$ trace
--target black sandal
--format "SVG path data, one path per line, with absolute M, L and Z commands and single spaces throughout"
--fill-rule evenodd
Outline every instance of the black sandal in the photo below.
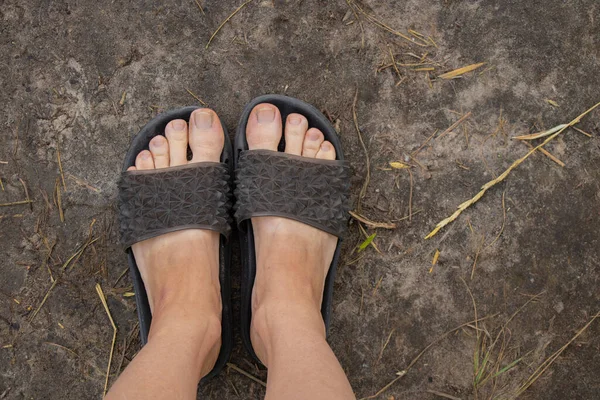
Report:
M 227 238 L 231 230 L 231 181 L 233 161 L 231 143 L 224 127 L 225 142 L 220 162 L 202 162 L 167 168 L 139 171 L 127 171 L 128 167 L 135 165 L 135 160 L 140 151 L 148 148 L 150 140 L 155 136 L 164 134 L 166 124 L 175 119 L 183 119 L 188 121 L 192 112 L 199 107 L 186 107 L 169 111 L 159 115 L 146 124 L 134 138 L 125 158 L 119 186 L 119 204 L 121 241 L 126 249 L 132 279 L 134 286 L 142 345 L 147 343 L 152 317 L 145 288 L 131 247 L 134 243 L 170 232 L 187 229 L 205 229 L 217 231 L 221 234 L 219 253 L 220 271 L 219 275 L 222 301 L 222 344 L 218 358 L 212 371 L 202 379 L 201 383 L 216 375 L 228 361 L 232 346 L 230 267 L 231 252 L 230 242 Z
M 252 293 L 256 272 L 256 257 L 251 219 L 254 216 L 278 216 L 293 219 L 315 227 L 338 237 L 338 243 L 326 278 L 321 312 L 328 332 L 330 322 L 334 279 L 340 254 L 342 237 L 347 227 L 348 215 L 349 169 L 344 160 L 340 141 L 334 128 L 324 115 L 311 105 L 297 99 L 280 95 L 266 95 L 255 98 L 245 107 L 238 126 L 235 139 L 235 217 L 238 223 L 242 261 L 241 300 L 241 329 L 244 345 L 256 362 L 260 363 L 252 346 L 250 335 Z M 283 122 L 290 113 L 299 113 L 306 117 L 310 127 L 318 128 L 324 134 L 325 140 L 331 142 L 336 151 L 336 160 L 322 160 L 287 154 L 283 152 L 285 146 L 283 134 L 278 151 L 262 150 L 249 150 L 246 138 L 246 126 L 252 109 L 260 103 L 270 103 L 279 108 Z

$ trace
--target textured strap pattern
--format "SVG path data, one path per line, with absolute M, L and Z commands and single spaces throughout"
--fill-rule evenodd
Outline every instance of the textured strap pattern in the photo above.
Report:
M 340 237 L 344 234 L 347 225 L 349 206 L 348 198 L 349 186 L 349 167 L 342 161 L 332 161 L 312 159 L 266 150 L 242 151 L 236 173 L 236 195 L 235 216 L 238 224 L 254 216 L 279 216 L 294 219 Z
M 119 203 L 121 243 L 127 247 L 137 242 L 170 232 L 190 228 L 215 230 L 226 236 L 230 233 L 231 215 L 230 175 L 226 164 L 206 162 L 149 171 L 128 171 L 123 173 L 119 182 Z

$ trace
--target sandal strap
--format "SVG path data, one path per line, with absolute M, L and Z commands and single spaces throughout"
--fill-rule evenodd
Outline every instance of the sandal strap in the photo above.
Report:
M 255 216 L 278 216 L 297 220 L 339 237 L 343 237 L 347 227 L 349 204 L 349 166 L 342 160 L 323 160 L 293 155 L 281 152 L 266 150 L 248 150 L 241 153 L 236 171 L 236 183 L 235 194 L 236 198 L 235 215 L 238 224 Z
M 206 229 L 216 231 L 227 237 L 231 230 L 230 221 L 231 198 L 230 187 L 230 173 L 227 165 L 215 162 L 203 162 L 161 169 L 123 172 L 118 185 L 121 243 L 127 248 L 135 243 L 170 232 L 186 229 Z

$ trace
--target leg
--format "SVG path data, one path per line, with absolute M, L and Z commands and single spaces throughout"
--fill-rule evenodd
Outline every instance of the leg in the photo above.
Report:
M 221 342 L 221 306 L 218 253 L 219 233 L 201 230 L 184 230 L 163 235 L 134 244 L 133 249 L 148 295 L 153 317 L 148 342 L 120 376 L 107 395 L 107 399 L 196 399 L 198 381 L 211 370 L 218 356 Z M 192 162 L 209 161 L 218 161 L 223 147 L 223 134 L 220 122 L 213 111 L 205 109 L 195 111 L 190 118 L 190 127 L 183 119 L 170 122 L 166 129 L 166 136 L 157 136 L 150 142 L 150 151 L 142 151 L 136 160 L 136 170 L 151 169 L 185 164 L 188 141 L 193 153 Z
M 251 328 L 251 337 L 254 349 L 261 360 L 269 369 L 266 399 L 353 399 L 354 395 L 343 370 L 325 339 L 325 329 L 320 310 L 325 279 L 338 240 L 334 236 L 296 221 L 275 217 L 252 218 L 257 254 L 257 272 L 252 300 L 253 316 Z M 297 114 L 291 114 L 286 121 L 286 152 L 311 158 L 335 159 L 335 150 L 329 142 L 324 141 L 323 134 L 315 128 L 309 129 L 307 119 Z M 272 105 L 260 104 L 252 111 L 247 128 L 247 136 L 250 149 L 263 149 L 276 150 L 282 134 L 282 122 L 278 109 Z

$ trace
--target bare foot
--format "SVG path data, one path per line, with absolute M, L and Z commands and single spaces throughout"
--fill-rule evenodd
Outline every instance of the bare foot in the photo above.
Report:
M 204 338 L 203 349 L 208 349 L 200 377 L 210 372 L 218 356 L 221 344 L 221 301 L 219 277 L 219 233 L 207 230 L 191 229 L 169 233 L 134 244 L 132 248 L 147 292 L 153 319 L 149 335 L 149 344 L 154 337 L 178 334 L 187 336 L 193 341 L 196 336 Z M 219 119 L 215 112 L 209 109 L 198 109 L 191 114 L 189 124 L 181 119 L 170 121 L 165 130 L 165 136 L 157 136 L 152 139 L 149 146 L 150 150 L 144 150 L 138 154 L 134 167 L 128 170 L 142 170 L 157 169 L 188 164 L 187 155 L 188 143 L 194 155 L 190 163 L 209 161 L 218 162 L 224 145 L 223 130 Z
M 257 269 L 253 292 L 252 307 L 251 339 L 256 353 L 263 363 L 268 366 L 269 362 L 272 325 L 280 322 L 282 318 L 305 318 L 308 325 L 313 325 L 325 337 L 325 329 L 320 312 L 325 280 L 337 243 L 337 237 L 308 225 L 290 219 L 277 217 L 254 217 L 252 221 L 256 249 Z M 323 133 L 315 128 L 308 128 L 308 120 L 300 114 L 290 114 L 285 123 L 285 152 L 310 158 L 334 160 L 336 155 L 333 145 L 324 139 Z M 282 120 L 278 108 L 270 104 L 259 104 L 251 111 L 246 130 L 247 139 L 250 150 L 264 149 L 276 151 L 282 135 Z

